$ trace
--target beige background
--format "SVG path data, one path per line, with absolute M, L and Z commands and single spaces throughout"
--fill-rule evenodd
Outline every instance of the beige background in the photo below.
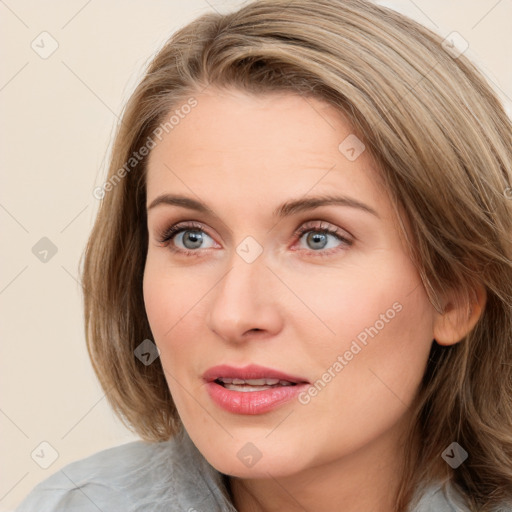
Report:
M 68 463 L 105 448 L 136 439 L 112 415 L 90 365 L 84 344 L 82 306 L 77 279 L 78 265 L 98 204 L 91 191 L 103 181 L 106 170 L 105 161 L 113 130 L 122 107 L 140 77 L 147 61 L 172 32 L 198 15 L 211 10 L 226 12 L 245 3 L 241 1 L 172 0 L 147 2 L 140 0 L 122 1 L 76 0 L 70 1 L 0 0 L 1 39 L 0 110 L 2 122 L 0 212 L 3 262 L 0 271 L 1 343 L 0 460 L 0 512 L 12 510 L 34 485 Z M 482 69 L 512 113 L 512 36 L 509 24 L 512 14 L 512 0 L 398 0 L 381 2 L 404 12 L 444 36 L 455 30 L 470 44 L 466 52 Z M 32 252 L 33 246 L 44 236 L 51 240 L 58 252 L 42 263 Z M 45 60 L 31 48 L 32 40 L 39 52 L 50 51 L 53 38 L 58 44 L 57 50 Z M 48 442 L 59 455 L 53 462 L 51 449 L 39 443 Z M 44 470 L 39 464 L 51 464 Z M 38 36 L 45 31 L 52 36 Z

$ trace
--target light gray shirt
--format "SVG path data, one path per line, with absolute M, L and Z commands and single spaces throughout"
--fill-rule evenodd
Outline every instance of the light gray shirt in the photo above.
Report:
M 181 434 L 165 442 L 153 443 L 140 440 L 104 450 L 83 459 L 70 463 L 37 485 L 17 508 L 16 512 L 172 512 L 237 512 L 225 491 L 223 475 L 213 468 L 196 448 L 184 430 Z M 439 484 L 428 487 L 423 493 L 417 505 L 408 512 L 469 512 L 459 494 L 451 487 L 445 489 Z M 512 512 L 512 508 L 502 508 L 495 512 Z

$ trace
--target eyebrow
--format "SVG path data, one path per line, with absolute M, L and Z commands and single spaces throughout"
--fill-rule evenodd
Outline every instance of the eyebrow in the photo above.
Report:
M 359 209 L 380 218 L 379 214 L 372 208 L 358 200 L 345 196 L 322 195 L 320 196 L 310 197 L 287 201 L 278 207 L 273 212 L 273 216 L 281 218 L 290 216 L 297 213 L 307 211 L 321 206 L 334 205 L 350 207 Z M 153 200 L 147 208 L 147 212 L 159 205 L 168 205 L 177 206 L 200 212 L 218 218 L 217 214 L 202 202 L 186 196 L 169 194 L 162 194 Z

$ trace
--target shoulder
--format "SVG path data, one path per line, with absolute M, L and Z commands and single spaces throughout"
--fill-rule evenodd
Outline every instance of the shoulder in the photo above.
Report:
M 210 466 L 185 433 L 166 442 L 150 442 L 139 440 L 103 450 L 85 458 L 70 463 L 35 486 L 18 507 L 15 512 L 85 512 L 103 510 L 128 512 L 134 510 L 147 512 L 185 510 L 199 504 L 208 506 L 208 510 L 231 510 L 223 491 L 220 473 Z
M 172 452 L 172 446 L 164 446 L 164 443 L 151 443 L 140 440 L 128 443 L 103 450 L 85 458 L 73 462 L 65 466 L 38 484 L 15 511 L 20 512 L 66 510 L 81 511 L 92 510 L 95 504 L 101 511 L 101 504 L 108 501 L 120 507 L 126 505 L 127 493 L 122 490 L 124 482 L 130 480 L 129 475 L 145 467 L 158 450 L 165 449 Z
M 471 512 L 463 497 L 450 482 L 445 483 L 439 482 L 429 484 L 418 492 L 418 498 L 415 505 L 407 512 Z M 503 504 L 490 512 L 512 512 L 512 504 Z

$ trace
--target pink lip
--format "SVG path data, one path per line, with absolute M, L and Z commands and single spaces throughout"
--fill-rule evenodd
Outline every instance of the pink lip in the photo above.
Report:
M 277 370 L 257 365 L 252 364 L 242 368 L 238 368 L 227 365 L 223 365 L 215 366 L 207 370 L 203 375 L 203 379 L 208 382 L 213 381 L 220 377 L 227 378 L 237 378 L 247 380 L 247 379 L 276 378 L 278 379 L 296 383 L 307 383 L 308 381 L 301 377 L 289 375 Z
M 237 368 L 226 365 L 222 365 L 211 368 L 204 373 L 203 378 L 206 382 L 208 394 L 215 403 L 226 411 L 238 414 L 255 415 L 267 412 L 293 399 L 310 384 L 301 377 L 292 376 L 276 370 L 255 365 L 250 365 L 243 368 Z M 221 377 L 228 378 L 251 379 L 272 378 L 297 383 L 292 386 L 277 386 L 266 390 L 245 392 L 230 390 L 214 381 Z

